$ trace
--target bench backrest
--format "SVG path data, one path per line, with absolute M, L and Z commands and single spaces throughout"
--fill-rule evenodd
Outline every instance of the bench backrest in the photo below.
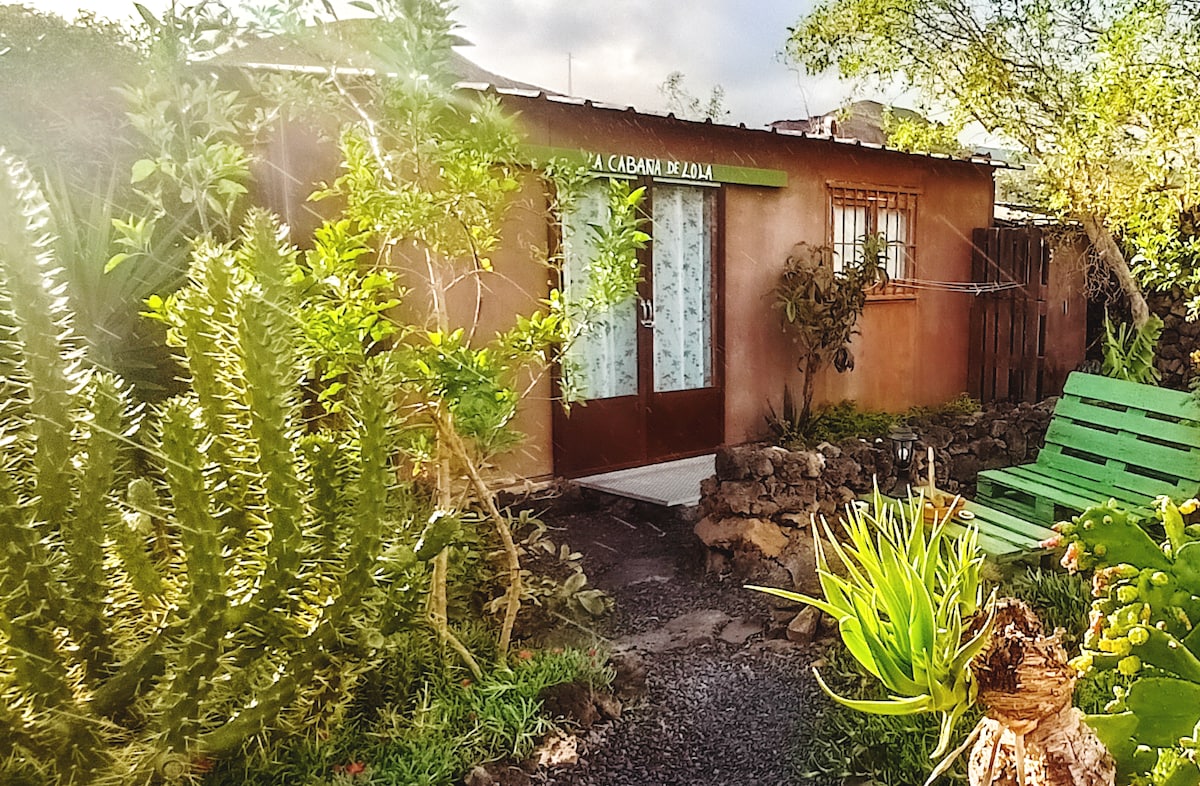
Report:
M 1036 459 L 1038 464 L 1077 475 L 1135 495 L 1152 498 L 1161 495 L 1185 498 L 1195 496 L 1200 488 L 1200 403 L 1188 393 L 1077 372 L 1068 377 L 1063 396 L 1056 405 L 1043 448 Z

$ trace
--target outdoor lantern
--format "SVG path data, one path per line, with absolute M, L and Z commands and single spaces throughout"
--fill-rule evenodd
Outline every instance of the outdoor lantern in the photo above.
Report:
M 899 424 L 892 429 L 888 435 L 893 444 L 894 457 L 897 469 L 902 470 L 908 470 L 911 465 L 918 436 L 907 424 Z

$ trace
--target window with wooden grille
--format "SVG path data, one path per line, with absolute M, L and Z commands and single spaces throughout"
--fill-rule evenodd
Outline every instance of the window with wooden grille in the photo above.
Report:
M 889 280 L 913 277 L 915 256 L 915 219 L 917 192 L 903 190 L 830 184 L 829 242 L 834 254 L 834 269 L 839 270 L 846 261 L 862 259 L 865 242 L 871 239 L 882 241 L 884 261 Z

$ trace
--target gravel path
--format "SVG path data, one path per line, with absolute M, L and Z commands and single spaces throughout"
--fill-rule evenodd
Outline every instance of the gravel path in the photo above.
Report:
M 700 548 L 685 517 L 658 508 L 591 494 L 572 505 L 542 516 L 576 549 L 584 553 L 586 570 L 593 583 L 613 595 L 616 606 L 603 631 L 616 651 L 626 651 L 646 666 L 645 696 L 628 703 L 621 719 L 585 732 L 577 765 L 541 773 L 540 782 L 549 786 L 669 786 L 699 784 L 715 786 L 781 786 L 785 784 L 819 784 L 802 779 L 798 762 L 806 731 L 824 700 L 807 667 L 816 652 L 781 640 L 763 641 L 772 609 L 764 596 L 743 590 L 738 584 L 703 575 Z

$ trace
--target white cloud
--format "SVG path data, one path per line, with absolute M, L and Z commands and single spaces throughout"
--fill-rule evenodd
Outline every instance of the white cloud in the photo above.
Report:
M 812 77 L 796 73 L 781 57 L 789 29 L 815 0 L 690 0 L 459 0 L 456 17 L 462 26 L 460 33 L 475 45 L 462 53 L 493 73 L 568 93 L 568 53 L 571 61 L 570 92 L 583 97 L 655 111 L 666 108 L 658 87 L 673 70 L 684 73 L 686 89 L 703 99 L 719 83 L 724 89 L 731 121 L 758 127 L 775 119 L 800 117 L 825 112 L 846 101 L 850 89 L 828 74 Z M 31 0 L 34 7 L 71 17 L 80 6 L 111 19 L 131 19 L 135 15 L 132 0 Z M 161 10 L 170 0 L 142 0 L 151 10 Z M 335 7 L 348 10 L 345 0 L 336 0 Z

